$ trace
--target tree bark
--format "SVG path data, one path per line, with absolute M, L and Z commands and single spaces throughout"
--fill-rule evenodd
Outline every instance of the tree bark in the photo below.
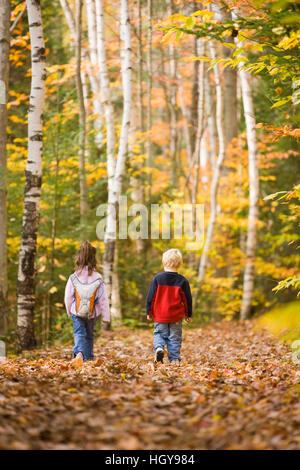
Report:
M 137 98 L 138 102 L 137 113 L 137 128 L 140 133 L 144 133 L 144 116 L 143 93 L 143 71 L 142 26 L 142 11 L 141 0 L 137 0 L 137 7 L 138 16 L 137 21 Z M 130 184 L 133 189 L 131 192 L 131 198 L 134 202 L 145 204 L 144 178 L 142 170 L 144 166 L 144 162 L 139 162 L 136 166 L 140 172 L 139 176 L 132 176 L 130 179 Z M 136 250 L 138 254 L 142 253 L 145 247 L 145 241 L 140 238 L 135 240 Z M 143 155 L 145 150 L 143 142 L 141 142 L 141 152 Z
M 123 97 L 123 107 L 122 124 L 117 159 L 115 159 L 115 141 L 114 114 L 111 99 L 108 72 L 106 62 L 106 55 L 104 33 L 103 0 L 98 0 L 96 4 L 98 47 L 98 56 L 100 71 L 100 79 L 105 115 L 107 134 L 107 160 L 108 182 L 108 208 L 106 221 L 105 240 L 105 250 L 103 258 L 103 270 L 104 278 L 108 291 L 108 298 L 112 306 L 112 294 L 115 284 L 113 280 L 115 269 L 114 260 L 116 240 L 115 225 L 115 216 L 117 212 L 126 157 L 128 144 L 128 135 L 130 123 L 131 99 L 131 42 L 130 25 L 127 0 L 121 0 L 121 39 L 122 43 L 121 58 L 121 66 Z
M 75 29 L 76 37 L 75 47 L 76 57 L 76 82 L 77 94 L 79 105 L 79 168 L 80 190 L 80 217 L 81 223 L 84 227 L 88 209 L 88 192 L 86 179 L 85 166 L 86 129 L 86 113 L 84 99 L 84 92 L 81 71 L 81 58 L 82 14 L 82 10 L 83 0 L 76 0 L 76 31 Z
M 37 233 L 40 209 L 42 166 L 42 119 L 45 89 L 45 49 L 40 2 L 39 0 L 26 0 L 30 35 L 32 73 L 30 99 L 28 115 L 28 156 L 25 174 L 24 210 L 22 224 L 21 244 L 19 254 L 18 287 L 17 299 L 18 311 L 17 326 L 18 330 L 19 346 L 21 350 L 34 348 L 36 344 L 34 332 L 34 323 L 35 285 L 36 274 L 35 265 Z
M 73 39 L 74 43 L 76 62 L 76 73 L 75 71 L 76 88 L 79 106 L 79 139 L 78 143 L 79 147 L 79 169 L 80 191 L 80 220 L 82 225 L 84 226 L 88 209 L 88 190 L 85 171 L 85 158 L 86 136 L 86 112 L 85 108 L 83 84 L 81 69 L 82 50 L 81 46 L 82 26 L 82 10 L 83 0 L 76 0 L 75 7 L 75 19 L 68 0 L 60 0 L 61 5 L 64 12 L 67 23 L 71 33 L 71 38 Z
M 203 61 L 201 61 L 198 68 L 198 99 L 197 122 L 196 138 L 193 157 L 193 165 L 195 169 L 192 182 L 192 203 L 196 205 L 197 199 L 198 186 L 199 170 L 200 156 L 201 142 L 204 131 L 204 77 L 205 65 Z M 205 46 L 203 40 L 199 38 L 197 41 L 197 54 L 202 57 L 205 53 Z
M 170 134 L 169 153 L 169 157 L 171 165 L 170 172 L 170 183 L 171 187 L 176 187 L 177 177 L 176 172 L 177 174 L 176 149 L 177 151 L 177 102 L 176 98 L 177 94 L 177 78 L 176 55 L 176 51 L 174 46 L 171 42 L 169 45 L 169 59 L 170 97 Z M 174 9 L 173 0 L 168 0 L 168 16 L 170 16 L 174 13 Z
M 248 225 L 246 248 L 246 258 L 243 283 L 243 295 L 240 316 L 241 320 L 245 320 L 250 316 L 250 312 L 254 290 L 255 266 L 255 258 L 257 239 L 258 202 L 259 194 L 259 183 L 257 159 L 256 138 L 256 132 L 255 128 L 256 124 L 250 84 L 250 77 L 248 72 L 244 70 L 239 70 L 246 127 L 248 149 L 249 193 L 249 202 Z
M 88 32 L 89 48 L 89 55 L 91 66 L 87 66 L 89 79 L 91 84 L 92 93 L 93 95 L 92 100 L 94 112 L 97 116 L 94 120 L 94 128 L 96 132 L 95 137 L 95 142 L 98 147 L 102 145 L 103 137 L 102 129 L 103 121 L 102 116 L 103 112 L 101 103 L 100 90 L 98 63 L 97 48 L 97 36 L 96 19 L 95 4 L 93 0 L 85 0 L 87 19 Z M 94 74 L 97 72 L 97 75 Z
M 225 144 L 225 149 L 227 146 L 232 140 L 232 139 L 237 137 L 238 133 L 237 108 L 237 69 L 229 67 L 225 67 L 223 72 L 224 76 L 224 122 Z M 233 58 L 233 49 L 229 47 L 223 46 L 222 51 L 224 58 Z M 230 36 L 226 38 L 226 42 L 234 44 L 234 38 Z M 223 17 L 231 19 L 231 12 L 225 12 Z
M 218 65 L 215 65 L 213 69 L 214 70 L 216 87 L 216 119 L 219 147 L 218 156 L 215 167 L 211 187 L 210 217 L 207 229 L 204 247 L 200 260 L 198 279 L 199 283 L 203 282 L 207 263 L 207 258 L 213 235 L 217 212 L 217 199 L 219 183 L 222 168 L 225 154 L 225 138 L 223 124 L 223 93 L 220 76 Z M 211 58 L 215 60 L 216 54 L 214 44 L 210 40 L 209 46 Z
M 151 103 L 152 85 L 152 0 L 147 0 L 147 23 L 148 21 L 147 30 L 147 115 L 146 120 L 147 124 L 146 129 L 147 133 L 146 148 L 147 160 L 147 164 L 148 168 L 152 168 L 152 150 L 151 139 L 152 115 Z M 151 188 L 152 180 L 151 173 L 149 170 L 148 175 L 148 196 L 149 202 L 151 199 Z
M 5 334 L 7 326 L 7 316 L 8 312 L 7 297 L 8 284 L 7 273 L 7 105 L 8 91 L 9 69 L 10 30 L 10 0 L 2 0 L 0 7 L 0 111 L 1 115 L 0 124 L 0 218 L 1 222 L 0 227 L 0 335 Z

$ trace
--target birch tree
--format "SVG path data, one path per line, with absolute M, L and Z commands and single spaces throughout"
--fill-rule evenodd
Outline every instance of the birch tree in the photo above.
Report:
M 22 225 L 21 242 L 19 256 L 18 281 L 17 303 L 18 313 L 17 324 L 20 349 L 31 349 L 35 346 L 34 325 L 35 283 L 36 274 L 35 265 L 37 234 L 40 208 L 42 166 L 42 119 L 45 89 L 45 53 L 40 0 L 26 0 L 30 35 L 32 72 L 30 98 L 28 114 L 28 154 L 25 177 L 24 207 Z
M 141 0 L 137 0 L 137 5 L 137 94 L 136 92 L 138 105 L 136 110 L 137 114 L 137 124 L 138 132 L 142 134 L 144 131 L 144 116 L 143 93 L 143 51 L 142 28 L 142 9 Z M 130 186 L 132 187 L 131 198 L 133 202 L 145 204 L 144 178 L 142 171 L 145 162 L 137 162 L 136 168 L 141 173 L 137 176 L 130 175 Z M 145 247 L 145 240 L 141 238 L 136 238 L 135 243 L 137 253 L 142 253 Z M 143 155 L 145 150 L 143 142 L 141 142 L 141 152 Z
M 224 122 L 225 144 L 226 147 L 232 140 L 232 139 L 237 137 L 238 133 L 237 106 L 237 72 L 236 68 L 229 67 L 225 67 L 223 72 L 224 76 Z M 233 52 L 234 50 L 230 47 L 222 46 L 222 54 L 224 57 L 229 59 L 233 57 Z M 226 42 L 230 44 L 234 44 L 234 38 L 230 36 L 226 38 Z M 231 12 L 224 12 L 223 16 L 226 21 L 226 18 L 231 19 Z
M 249 195 L 249 206 L 246 251 L 246 258 L 243 281 L 243 293 L 240 317 L 243 320 L 249 317 L 253 297 L 255 272 L 255 258 L 257 239 L 258 202 L 259 194 L 259 183 L 257 157 L 256 140 L 256 132 L 255 128 L 256 124 L 250 82 L 250 78 L 249 73 L 245 70 L 240 69 L 239 72 L 241 86 L 243 106 L 246 125 L 248 152 Z
M 76 58 L 76 84 L 79 107 L 79 168 L 80 190 L 80 215 L 81 221 L 84 225 L 88 209 L 88 201 L 87 203 L 88 193 L 85 170 L 85 158 L 86 136 L 86 112 L 84 98 L 84 92 L 81 74 L 81 53 L 82 19 L 82 10 L 83 0 L 76 0 L 76 18 L 75 22 L 76 28 L 76 40 L 75 44 Z
M 219 146 L 218 157 L 216 162 L 211 185 L 210 200 L 210 216 L 206 234 L 204 248 L 200 260 L 198 276 L 198 281 L 202 282 L 204 278 L 208 255 L 212 239 L 217 213 L 217 199 L 219 183 L 225 154 L 225 138 L 223 124 L 223 93 L 218 65 L 213 67 L 215 77 L 216 89 L 216 121 Z M 211 40 L 209 46 L 210 55 L 213 60 L 215 60 L 216 56 L 215 46 Z
M 147 0 L 147 63 L 147 115 L 146 120 L 147 124 L 146 129 L 147 133 L 146 148 L 147 160 L 147 164 L 148 168 L 152 168 L 152 157 L 151 134 L 150 136 L 152 126 L 151 105 L 152 78 L 152 0 Z M 151 184 L 152 180 L 151 176 L 151 172 L 149 170 L 148 177 L 148 182 L 149 188 L 148 193 L 149 201 L 151 197 Z
M 88 73 L 92 91 L 92 99 L 93 109 L 96 116 L 94 120 L 95 138 L 95 142 L 97 146 L 102 145 L 103 136 L 102 129 L 103 120 L 102 117 L 102 109 L 100 93 L 100 88 L 98 64 L 97 45 L 97 38 L 96 15 L 94 0 L 85 0 L 87 19 L 89 47 L 89 55 L 87 64 Z M 89 64 L 90 61 L 91 67 Z
M 108 207 L 104 243 L 105 241 L 105 250 L 103 260 L 103 267 L 104 279 L 108 288 L 108 296 L 111 303 L 112 296 L 112 290 L 115 284 L 113 281 L 115 248 L 116 242 L 116 226 L 115 226 L 119 197 L 121 193 L 121 189 L 128 144 L 128 136 L 130 121 L 131 99 L 131 42 L 130 25 L 127 0 L 121 0 L 121 18 L 120 35 L 122 44 L 121 55 L 121 67 L 123 98 L 123 106 L 122 123 L 117 158 L 115 155 L 115 141 L 114 113 L 110 91 L 110 84 L 106 60 L 106 52 L 104 32 L 104 21 L 103 0 L 96 0 L 96 8 L 98 55 L 100 74 L 100 79 L 103 108 L 105 112 L 107 147 L 108 198 Z
M 87 196 L 88 191 L 85 172 L 85 158 L 86 136 L 86 112 L 84 98 L 84 92 L 81 68 L 82 50 L 81 46 L 82 26 L 82 10 L 83 0 L 76 0 L 75 5 L 75 19 L 68 0 L 60 0 L 61 5 L 74 43 L 76 62 L 76 70 L 75 74 L 76 86 L 79 108 L 79 169 L 80 191 L 80 218 L 82 223 L 84 224 L 86 214 L 88 209 Z
M 7 142 L 7 106 L 8 88 L 9 66 L 10 24 L 10 0 L 2 0 L 0 6 L 0 111 L 1 115 L 0 124 L 0 218 L 1 222 L 0 227 L 0 335 L 5 333 L 7 322 L 7 290 L 8 286 L 7 275 L 7 245 L 6 241 L 7 233 L 7 179 L 6 174 L 7 150 L 6 146 Z
M 173 43 L 169 43 L 169 49 L 170 89 L 170 135 L 169 154 L 171 162 L 170 177 L 170 185 L 175 187 L 176 183 L 176 178 L 177 166 L 176 161 L 177 139 L 177 102 L 176 98 L 177 94 L 177 76 L 176 55 L 176 51 Z M 174 12 L 173 0 L 168 0 L 168 16 L 171 16 Z

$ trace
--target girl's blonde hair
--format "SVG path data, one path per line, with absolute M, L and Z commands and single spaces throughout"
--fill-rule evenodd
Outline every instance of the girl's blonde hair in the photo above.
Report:
M 162 262 L 165 267 L 169 267 L 170 268 L 175 269 L 179 268 L 182 264 L 183 262 L 181 252 L 177 249 L 170 249 L 163 253 Z
M 95 247 L 91 245 L 89 241 L 86 241 L 82 242 L 75 256 L 75 266 L 76 270 L 82 270 L 86 265 L 88 268 L 88 274 L 91 275 L 94 270 L 96 270 L 97 261 L 96 258 L 96 249 Z

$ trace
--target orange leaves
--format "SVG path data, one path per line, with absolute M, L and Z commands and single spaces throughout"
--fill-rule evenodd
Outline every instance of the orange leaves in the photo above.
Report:
M 167 362 L 153 369 L 152 334 L 151 330 L 120 330 L 112 332 L 102 332 L 96 343 L 95 350 L 96 360 L 86 362 L 77 367 L 71 367 L 71 348 L 29 352 L 0 366 L 0 447 L 4 449 L 107 449 L 168 449 L 181 448 L 202 449 L 256 449 L 264 447 L 270 449 L 297 449 L 298 442 L 294 439 L 297 423 L 297 406 L 299 398 L 297 366 L 285 358 L 289 349 L 261 330 L 254 333 L 252 322 L 223 322 L 208 325 L 200 329 L 183 329 L 182 361 L 179 367 L 173 367 Z
M 293 129 L 289 126 L 287 125 L 279 127 L 276 127 L 272 125 L 267 125 L 262 123 L 258 123 L 256 127 L 265 129 L 273 134 L 273 141 L 277 141 L 282 137 L 292 136 L 290 137 L 299 138 L 300 136 L 300 128 Z

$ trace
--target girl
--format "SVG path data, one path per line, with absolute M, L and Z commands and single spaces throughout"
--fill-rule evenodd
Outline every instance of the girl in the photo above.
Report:
M 74 339 L 73 360 L 80 364 L 85 361 L 94 359 L 93 350 L 95 321 L 97 317 L 102 315 L 102 322 L 110 322 L 110 316 L 109 305 L 102 277 L 96 269 L 96 248 L 91 245 L 88 241 L 84 241 L 80 246 L 75 257 L 75 271 L 68 279 L 65 290 L 65 304 L 68 316 L 71 316 L 73 323 Z

